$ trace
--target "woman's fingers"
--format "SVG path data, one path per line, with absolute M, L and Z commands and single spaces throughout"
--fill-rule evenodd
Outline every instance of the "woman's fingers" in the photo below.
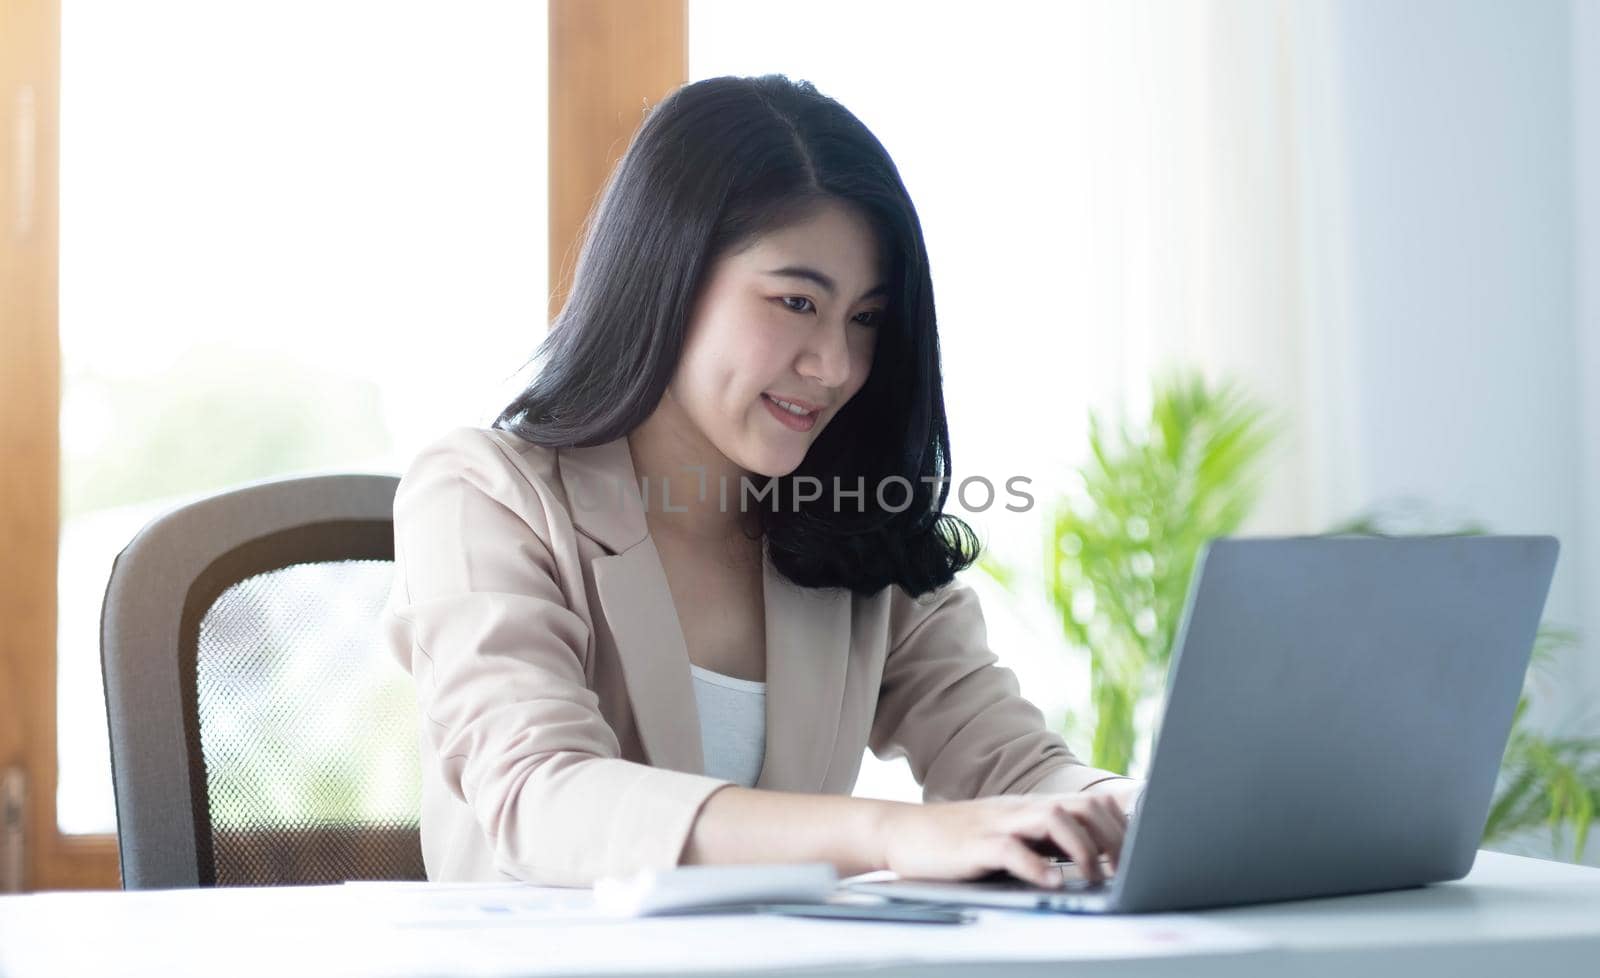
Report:
M 1093 879 L 1098 879 L 1098 860 L 1100 845 L 1084 826 L 1058 805 L 1052 804 L 1046 807 L 1028 828 L 1029 833 L 1038 837 L 1046 837 L 1065 853 Z
M 1109 857 L 1109 872 L 1117 872 L 1128 825 L 1114 795 L 1096 793 L 1049 796 L 1005 796 L 919 806 L 916 810 L 918 821 L 909 825 L 927 830 L 913 833 L 887 854 L 888 867 L 904 875 L 931 878 L 969 878 L 985 869 L 999 869 L 1039 886 L 1057 888 L 1064 882 L 1062 871 L 1045 852 L 1052 847 L 1072 859 L 1087 881 L 1102 881 L 1108 873 L 1101 856 Z
M 1105 796 L 1095 796 L 1090 799 L 1086 810 L 1077 816 L 1088 825 L 1103 849 L 1110 857 L 1114 870 L 1119 863 L 1121 849 L 1125 838 L 1126 822 L 1114 800 Z
M 1053 803 L 1044 807 L 1037 822 L 1030 826 L 1030 834 L 1048 838 L 1080 867 L 1086 878 L 1092 881 L 1103 878 L 1100 862 L 1101 853 L 1109 856 L 1113 872 L 1118 867 L 1124 828 L 1112 807 L 1102 805 L 1097 797 L 1069 803 Z
M 1003 867 L 1014 876 L 1040 886 L 1055 888 L 1062 884 L 1062 873 L 1047 858 L 1033 851 L 1017 837 L 1009 836 L 1002 839 L 1000 857 Z

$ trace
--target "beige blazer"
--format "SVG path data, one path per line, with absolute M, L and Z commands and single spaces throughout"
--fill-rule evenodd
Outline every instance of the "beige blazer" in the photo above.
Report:
M 668 584 L 650 535 L 626 439 L 586 448 L 550 450 L 494 429 L 459 428 L 422 450 L 404 475 L 395 498 L 395 580 L 382 620 L 388 646 L 414 677 L 420 716 L 422 848 L 429 879 L 458 881 L 519 879 L 551 885 L 589 886 L 597 877 L 677 865 L 699 807 L 713 791 L 731 782 L 705 775 L 690 662 Z M 1084 765 L 1021 694 L 1013 672 L 995 664 L 976 594 L 959 579 L 915 601 L 896 585 L 868 597 L 792 585 L 764 560 L 767 739 L 757 789 L 844 794 L 852 792 L 865 747 L 884 760 L 905 755 L 929 802 L 1034 791 L 1073 792 L 1115 774 Z

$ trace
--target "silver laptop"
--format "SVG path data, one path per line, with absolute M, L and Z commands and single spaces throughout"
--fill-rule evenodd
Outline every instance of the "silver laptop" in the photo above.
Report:
M 1091 913 L 1169 911 L 1397 889 L 1462 878 L 1473 865 L 1557 557 L 1558 541 L 1550 536 L 1390 537 L 1218 538 L 1202 550 L 1179 627 L 1145 789 L 1129 825 L 1118 873 L 1092 885 L 1065 860 L 1058 860 L 1068 881 L 1062 889 L 1044 889 L 1001 872 L 976 882 L 917 881 L 880 873 L 844 881 L 849 889 L 914 901 Z

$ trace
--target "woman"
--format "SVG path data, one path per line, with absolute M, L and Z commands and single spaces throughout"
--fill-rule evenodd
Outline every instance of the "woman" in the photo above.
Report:
M 1079 762 L 988 649 L 977 597 L 954 576 L 978 557 L 968 526 L 943 513 L 949 460 L 931 282 L 918 217 L 888 153 L 851 113 L 807 84 L 773 76 L 716 78 L 684 86 L 649 112 L 593 213 L 569 298 L 537 354 L 538 374 L 490 429 L 458 428 L 423 451 L 405 474 L 395 501 L 396 583 L 384 621 L 394 653 L 413 672 L 422 719 L 424 857 L 432 880 L 513 879 L 575 886 L 645 868 L 700 863 L 830 861 L 845 875 L 885 867 L 913 877 L 963 879 L 1000 869 L 1046 886 L 1061 880 L 1044 852 L 1067 853 L 1094 879 L 1115 865 L 1138 782 Z M 928 805 L 849 798 L 865 746 L 881 758 L 907 757 Z

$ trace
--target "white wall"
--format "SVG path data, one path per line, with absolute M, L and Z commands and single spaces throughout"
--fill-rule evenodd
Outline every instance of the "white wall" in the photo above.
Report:
M 1342 409 L 1354 432 L 1346 447 L 1349 470 L 1334 506 L 1354 510 L 1382 501 L 1414 496 L 1435 505 L 1448 517 L 1483 521 L 1497 532 L 1554 533 L 1563 547 L 1545 618 L 1600 636 L 1597 551 L 1584 516 L 1585 480 L 1594 478 L 1594 426 L 1585 423 L 1582 370 L 1594 381 L 1600 374 L 1580 363 L 1576 261 L 1573 7 L 1565 0 L 1508 4 L 1491 0 L 1357 0 L 1332 7 L 1333 63 L 1343 147 L 1345 347 L 1349 368 Z M 1558 709 L 1563 713 L 1596 698 L 1600 642 L 1590 640 Z
M 1587 612 L 1581 617 L 1592 640 L 1587 650 L 1588 682 L 1583 688 L 1585 703 L 1600 704 L 1600 0 L 1576 0 L 1573 13 L 1572 52 L 1574 91 L 1576 206 L 1576 321 L 1578 388 L 1581 411 L 1579 516 L 1587 568 L 1577 600 Z

